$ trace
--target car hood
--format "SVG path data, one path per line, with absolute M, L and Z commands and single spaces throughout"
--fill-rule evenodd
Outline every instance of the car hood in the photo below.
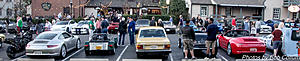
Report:
M 237 43 L 244 43 L 248 44 L 259 43 L 263 43 L 265 42 L 261 41 L 262 40 L 256 37 L 252 37 L 248 36 L 250 37 L 240 37 L 232 38 L 231 41 Z
M 87 24 L 78 24 L 77 27 L 88 28 L 89 28 L 89 25 Z
M 170 44 L 170 42 L 168 38 L 137 38 L 137 44 Z

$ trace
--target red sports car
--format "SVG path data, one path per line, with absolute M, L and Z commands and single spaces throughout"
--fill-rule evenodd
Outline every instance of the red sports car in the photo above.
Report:
M 112 34 L 116 34 L 118 31 L 119 26 L 119 22 L 115 22 L 111 23 L 108 27 L 108 32 Z
M 224 48 L 222 49 L 226 50 L 228 55 L 245 54 L 249 54 L 256 53 L 260 55 L 263 55 L 264 54 L 266 50 L 266 46 L 263 41 L 262 42 L 259 38 L 248 36 L 250 35 L 249 31 L 245 30 L 232 30 L 230 31 L 229 31 L 224 34 L 218 35 L 217 38 L 217 47 Z

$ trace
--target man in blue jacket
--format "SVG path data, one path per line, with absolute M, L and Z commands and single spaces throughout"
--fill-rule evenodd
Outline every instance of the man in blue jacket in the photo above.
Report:
M 130 39 L 130 45 L 134 45 L 134 41 L 135 27 L 135 22 L 130 16 L 129 20 L 131 20 L 129 22 L 128 31 Z

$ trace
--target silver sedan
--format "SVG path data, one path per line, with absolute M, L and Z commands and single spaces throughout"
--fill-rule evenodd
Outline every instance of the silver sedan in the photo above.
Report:
M 48 31 L 40 34 L 32 41 L 27 44 L 26 49 L 26 55 L 30 57 L 33 56 L 54 56 L 59 57 L 61 58 L 66 57 L 66 53 L 73 49 L 79 49 L 81 46 L 82 41 L 76 36 L 74 36 L 64 31 Z

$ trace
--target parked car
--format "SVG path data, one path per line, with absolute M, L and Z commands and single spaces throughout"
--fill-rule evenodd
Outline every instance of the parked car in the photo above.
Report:
M 171 47 L 170 41 L 167 36 L 165 31 L 164 28 L 160 27 L 142 27 L 138 30 L 140 30 L 137 35 L 136 40 L 136 53 L 138 58 L 140 58 L 145 55 L 152 55 L 157 54 L 163 56 L 164 58 L 168 58 L 169 53 L 171 53 L 171 50 L 170 45 Z
M 72 34 L 89 34 L 89 24 L 88 26 L 89 21 L 79 21 L 77 25 L 77 26 L 72 28 Z
M 5 35 L 4 34 L 0 34 L 0 49 L 3 45 L 4 40 L 5 42 Z
M 261 20 L 261 24 L 260 28 L 261 28 L 259 33 L 272 33 L 272 28 L 273 27 L 269 26 L 263 22 Z
M 108 32 L 112 34 L 117 34 L 118 33 L 119 23 L 120 22 L 115 22 L 111 23 L 108 27 Z
M 136 21 L 135 30 L 136 30 L 135 33 L 137 34 L 139 30 L 140 27 L 145 27 L 150 26 L 150 20 L 146 19 L 139 19 Z
M 229 31 L 224 34 L 218 35 L 217 38 L 217 47 L 218 47 L 222 48 L 226 50 L 228 55 L 233 56 L 231 55 L 242 54 L 248 53 L 252 54 L 256 54 L 263 55 L 266 51 L 266 46 L 263 41 L 256 37 L 250 37 L 250 32 L 246 30 L 233 30 Z
M 265 25 L 266 23 L 268 27 L 269 25 L 272 29 L 273 32 L 274 28 L 274 24 L 278 24 L 282 21 L 278 20 L 267 20 L 266 22 L 265 20 Z
M 75 36 L 72 35 L 67 32 L 63 31 L 47 31 L 40 34 L 32 41 L 27 44 L 26 49 L 26 55 L 30 57 L 37 56 L 55 56 L 61 58 L 62 58 L 66 57 L 67 53 L 68 52 L 74 49 L 78 49 L 81 48 L 82 45 L 81 44 L 82 42 L 79 37 Z
M 91 36 L 90 40 L 85 42 L 85 53 L 86 55 L 97 54 L 99 52 L 109 52 L 111 54 L 115 54 L 117 46 L 117 39 L 110 39 L 108 36 L 108 34 L 102 33 L 95 33 L 97 34 L 93 34 L 93 36 Z
M 287 56 L 298 57 L 299 57 L 299 56 L 300 47 L 299 49 L 300 44 L 299 39 L 300 41 L 300 32 L 299 28 L 284 28 L 282 29 L 281 29 L 283 33 L 283 37 L 282 40 L 283 40 L 281 46 L 282 44 L 281 49 L 279 46 L 279 49 L 283 55 Z M 268 46 L 268 43 L 267 44 Z
M 175 35 L 176 31 L 176 25 L 172 24 L 174 23 L 170 21 L 162 21 L 162 22 L 164 25 L 164 27 L 167 33 L 174 33 Z
M 77 25 L 77 23 L 75 21 L 71 20 L 69 21 L 60 21 L 53 25 L 51 29 L 51 31 L 65 31 L 71 33 L 71 29 Z
M 16 25 L 17 27 L 16 23 L 11 21 L 10 23 L 9 21 L 9 24 L 7 28 L 8 32 L 11 33 L 16 33 L 17 31 Z

